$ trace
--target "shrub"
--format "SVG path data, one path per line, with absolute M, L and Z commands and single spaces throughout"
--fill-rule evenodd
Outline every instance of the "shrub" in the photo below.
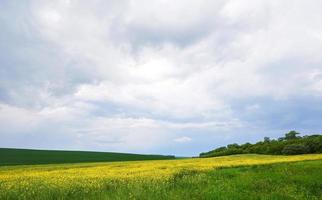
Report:
M 251 153 L 262 154 L 279 155 L 283 154 L 288 155 L 302 154 L 309 153 L 322 153 L 322 135 L 313 135 L 300 137 L 298 132 L 294 131 L 291 131 L 287 133 L 286 132 L 285 137 L 280 138 L 271 140 L 271 139 L 265 136 L 264 141 L 260 141 L 254 144 L 248 143 L 243 144 L 239 145 L 235 143 L 234 144 L 230 144 L 225 147 L 221 147 L 208 152 L 201 153 L 199 157 L 211 157 L 227 155 L 240 154 Z
M 309 153 L 309 148 L 307 146 L 294 144 L 292 145 L 287 145 L 283 148 L 282 153 L 283 154 L 287 155 L 291 155 L 302 154 Z

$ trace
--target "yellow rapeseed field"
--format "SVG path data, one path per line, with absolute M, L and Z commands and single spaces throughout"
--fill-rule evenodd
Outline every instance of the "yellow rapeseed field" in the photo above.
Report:
M 149 161 L 116 162 L 110 163 L 92 163 L 70 164 L 55 164 L 41 165 L 0 167 L 0 191 L 9 195 L 10 191 L 22 191 L 20 195 L 30 195 L 46 189 L 61 191 L 68 189 L 69 191 L 73 188 L 91 191 L 100 189 L 106 187 L 106 182 L 111 182 L 115 181 L 127 183 L 129 180 L 138 182 L 146 180 L 166 181 L 175 174 L 185 170 L 202 171 L 226 167 L 239 166 L 258 165 L 285 162 L 322 159 L 322 154 L 283 156 L 252 155 L 240 155 L 210 158 L 196 158 L 171 160 Z

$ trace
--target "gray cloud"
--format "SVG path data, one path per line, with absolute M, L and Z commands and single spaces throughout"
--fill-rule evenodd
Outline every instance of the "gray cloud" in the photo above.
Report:
M 132 1 L 78 1 L 74 0 L 48 1 L 31 1 L 26 2 L 2 1 L 0 17 L 0 124 L 1 146 L 47 148 L 39 143 L 44 140 L 48 148 L 71 149 L 106 150 L 190 155 L 207 150 L 215 145 L 223 145 L 230 142 L 254 141 L 266 135 L 276 137 L 289 129 L 296 129 L 306 133 L 319 131 L 322 112 L 319 107 L 322 101 L 322 57 L 320 53 L 322 49 L 321 1 L 255 1 L 241 2 L 233 0 L 229 1 L 143 1 L 139 4 Z

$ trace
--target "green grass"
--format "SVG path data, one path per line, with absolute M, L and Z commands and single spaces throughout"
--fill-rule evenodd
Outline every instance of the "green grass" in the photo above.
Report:
M 145 182 L 137 181 L 128 182 L 127 184 L 114 182 L 112 187 L 107 188 L 106 191 L 97 194 L 94 199 L 172 199 L 219 199 L 245 200 L 256 199 L 278 200 L 297 199 L 308 199 L 317 200 L 322 199 L 322 160 L 318 161 L 307 161 L 295 163 L 267 165 L 259 166 L 231 168 L 208 171 L 203 173 L 192 171 L 183 171 L 173 176 L 173 178 L 166 182 L 148 181 Z M 85 199 L 90 197 L 89 194 Z
M 227 168 L 216 170 L 212 170 L 205 172 L 200 172 L 185 170 L 174 175 L 172 179 L 164 182 L 152 181 L 133 181 L 126 184 L 115 182 L 104 191 L 92 196 L 91 195 L 85 196 L 85 199 L 138 199 L 142 200 L 147 199 L 193 199 L 200 200 L 204 199 L 221 200 L 250 200 L 255 199 L 278 200 L 291 200 L 296 199 L 301 200 L 305 199 L 318 200 L 322 200 L 322 160 L 316 161 L 306 161 L 302 162 L 255 166 L 247 167 Z
M 244 155 L 240 156 L 229 156 L 221 158 L 207 159 L 188 159 L 164 161 L 147 161 L 110 163 L 68 164 L 0 167 L 0 173 L 3 178 L 0 182 L 0 199 L 12 200 L 19 199 L 27 200 L 32 199 L 78 199 L 104 199 L 108 200 L 120 199 L 159 200 L 163 199 L 176 200 L 186 199 L 197 200 L 251 200 L 255 199 L 272 200 L 300 200 L 304 199 L 315 200 L 322 200 L 322 160 L 312 160 L 259 165 L 259 164 L 231 167 L 229 163 L 253 158 L 258 160 L 280 158 L 280 156 Z M 152 176 L 142 176 L 138 174 L 133 178 L 118 178 L 106 179 L 100 175 L 103 169 L 108 170 L 126 169 L 126 173 L 133 173 L 133 167 L 156 166 L 145 170 L 154 170 L 160 172 L 167 169 L 168 164 L 175 165 L 175 172 L 168 177 L 156 179 Z M 204 163 L 227 162 L 225 166 L 217 168 L 210 168 L 206 170 L 200 170 L 189 168 L 193 162 L 202 167 Z M 93 168 L 96 174 L 90 173 Z M 85 180 L 83 176 L 88 176 Z M 84 169 L 86 173 L 82 174 Z
M 173 159 L 173 156 L 151 155 L 135 154 L 123 153 L 101 152 L 75 151 L 66 151 L 44 150 L 16 149 L 4 148 L 0 148 L 0 166 L 9 165 L 21 165 L 44 164 L 72 163 L 91 162 L 124 161 L 153 160 Z

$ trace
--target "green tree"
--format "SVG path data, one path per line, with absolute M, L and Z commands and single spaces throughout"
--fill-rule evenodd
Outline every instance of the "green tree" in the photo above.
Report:
M 237 148 L 240 146 L 236 143 L 232 143 L 234 144 L 228 144 L 227 147 L 228 149 Z
M 297 135 L 301 134 L 297 132 L 293 130 L 294 131 L 291 131 L 285 134 L 285 139 L 288 140 L 297 139 L 298 138 Z
M 282 153 L 282 154 L 289 155 L 293 155 L 302 154 L 309 153 L 309 148 L 307 146 L 295 144 L 291 144 L 293 145 L 288 145 L 283 148 Z
M 260 141 L 254 144 L 248 143 L 243 144 L 239 145 L 235 143 L 227 145 L 227 147 L 221 147 L 208 152 L 202 153 L 200 157 L 208 157 L 228 155 L 249 153 L 264 154 L 279 155 L 284 154 L 288 155 L 310 153 L 322 153 L 322 135 L 320 134 L 300 137 L 298 132 L 294 131 L 291 131 L 287 133 L 286 132 L 285 137 L 278 138 L 278 140 L 267 137 L 264 138 L 264 141 Z
M 264 137 L 264 141 L 265 143 L 269 143 L 270 142 L 270 138 L 268 137 Z

